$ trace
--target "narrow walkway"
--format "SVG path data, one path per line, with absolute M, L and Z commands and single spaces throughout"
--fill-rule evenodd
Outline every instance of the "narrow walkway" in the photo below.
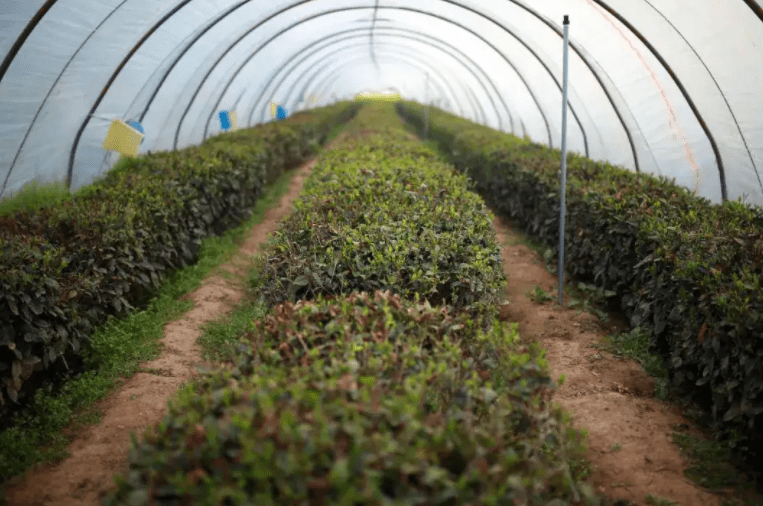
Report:
M 654 397 L 654 382 L 636 361 L 616 359 L 613 355 L 591 346 L 607 335 L 595 316 L 583 311 L 578 317 L 576 308 L 555 308 L 558 279 L 546 269 L 544 260 L 532 249 L 520 243 L 521 237 L 497 217 L 494 224 L 502 250 L 503 267 L 508 279 L 506 293 L 509 303 L 502 312 L 502 319 L 518 323 L 520 338 L 532 341 L 539 341 L 547 352 L 546 356 L 555 382 L 564 373 L 566 380 L 552 398 L 572 415 L 574 426 L 589 430 L 588 459 L 594 467 L 589 481 L 598 492 L 612 498 L 629 500 L 638 505 L 646 505 L 645 497 L 649 494 L 679 503 L 683 506 L 720 506 L 721 498 L 698 487 L 683 476 L 685 466 L 678 447 L 671 439 L 673 424 L 693 425 L 682 416 L 679 409 Z M 553 302 L 538 305 L 526 296 L 536 285 L 555 297 Z
M 144 430 L 160 422 L 166 411 L 167 403 L 177 390 L 198 374 L 195 367 L 203 363 L 196 341 L 201 334 L 201 326 L 231 311 L 245 293 L 245 284 L 236 282 L 234 278 L 245 279 L 248 260 L 277 228 L 280 221 L 291 212 L 292 203 L 301 191 L 305 180 L 317 160 L 313 159 L 299 168 L 291 180 L 288 191 L 281 199 L 278 206 L 267 210 L 263 222 L 253 227 L 242 246 L 231 261 L 220 267 L 234 274 L 231 278 L 213 274 L 204 280 L 199 288 L 185 297 L 193 302 L 194 307 L 179 319 L 168 324 L 161 341 L 164 345 L 161 356 L 155 360 L 141 364 L 142 368 L 154 373 L 139 372 L 124 382 L 117 392 L 99 403 L 98 410 L 104 414 L 100 423 L 90 426 L 75 438 L 68 448 L 71 456 L 58 463 L 47 465 L 30 471 L 25 478 L 12 480 L 5 485 L 8 506 L 97 506 L 106 492 L 113 489 L 113 475 L 127 470 L 126 460 L 132 431 L 140 438 Z

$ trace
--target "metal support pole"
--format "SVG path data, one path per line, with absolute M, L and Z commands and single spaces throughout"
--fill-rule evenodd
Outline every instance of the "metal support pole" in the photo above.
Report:
M 428 84 L 429 78 L 428 73 L 426 73 L 425 96 L 425 122 L 423 136 L 426 139 L 428 135 L 428 128 L 429 124 L 428 119 L 429 104 L 428 93 Z
M 564 31 L 563 60 L 563 93 L 562 116 L 561 165 L 560 217 L 559 234 L 559 263 L 558 267 L 559 279 L 559 305 L 563 308 L 564 280 L 564 249 L 565 227 L 565 219 L 566 209 L 565 205 L 566 187 L 566 157 L 567 147 L 566 143 L 567 131 L 568 82 L 568 53 L 569 31 L 569 15 L 564 15 L 563 25 Z

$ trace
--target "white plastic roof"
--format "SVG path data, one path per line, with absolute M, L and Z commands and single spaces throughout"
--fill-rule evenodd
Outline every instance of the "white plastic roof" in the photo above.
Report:
M 483 124 L 559 148 L 561 141 L 562 21 L 565 14 L 570 18 L 568 149 L 633 169 L 667 176 L 715 202 L 746 196 L 746 201 L 763 206 L 763 0 L 282 0 L 256 1 L 230 0 L 3 0 L 0 4 L 0 199 L 13 194 L 31 180 L 68 182 L 72 190 L 89 183 L 112 165 L 116 157 L 101 147 L 112 118 L 140 120 L 146 133 L 140 152 L 183 148 L 220 132 L 219 110 L 235 110 L 242 128 L 270 120 L 270 103 L 278 103 L 290 111 L 325 105 L 363 90 L 396 89 L 404 98 L 430 103 Z

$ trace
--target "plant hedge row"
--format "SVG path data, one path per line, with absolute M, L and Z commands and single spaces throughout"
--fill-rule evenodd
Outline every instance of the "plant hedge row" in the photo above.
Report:
M 241 339 L 237 363 L 212 373 L 183 390 L 160 425 L 131 446 L 129 472 L 116 478 L 118 490 L 104 499 L 103 506 L 132 505 L 355 505 L 570 504 L 563 499 L 576 498 L 576 504 L 596 504 L 592 488 L 576 483 L 568 464 L 570 458 L 583 456 L 585 449 L 565 415 L 548 401 L 553 387 L 541 349 L 520 347 L 516 331 L 497 324 L 484 334 L 466 315 L 378 291 L 373 294 L 357 293 L 330 301 L 324 299 L 279 305 Z
M 665 178 L 637 173 L 570 153 L 568 161 L 565 268 L 574 276 L 616 292 L 630 323 L 651 333 L 653 346 L 664 355 L 676 393 L 705 412 L 705 421 L 736 450 L 761 462 L 763 443 L 763 299 L 761 276 L 763 269 L 763 210 L 734 200 L 718 206 Z M 472 177 L 477 189 L 495 212 L 510 219 L 530 235 L 558 253 L 560 151 L 479 125 L 434 108 L 429 109 L 429 136 L 437 141 L 454 165 Z M 398 103 L 397 112 L 419 129 L 423 127 L 423 108 L 419 104 L 407 102 Z
M 466 178 L 441 161 L 439 155 L 415 140 L 410 140 L 399 127 L 385 129 L 383 134 L 372 134 L 358 142 L 350 141 L 323 154 L 307 180 L 294 212 L 284 222 L 268 248 L 261 264 L 260 291 L 271 305 L 320 295 L 337 296 L 357 291 L 391 290 L 411 300 L 417 294 L 434 305 L 451 305 L 489 323 L 496 314 L 505 281 L 490 214 L 480 197 L 468 189 Z M 361 125 L 367 112 L 360 112 L 357 120 Z M 374 122 L 381 122 L 379 111 L 372 116 Z M 387 110 L 395 121 L 393 108 Z
M 285 286 L 276 300 L 288 295 L 301 301 L 280 303 L 242 335 L 230 361 L 183 390 L 159 426 L 132 443 L 129 472 L 116 478 L 118 490 L 104 499 L 104 506 L 131 505 L 411 505 L 524 504 L 532 505 L 599 504 L 591 487 L 579 483 L 570 464 L 586 454 L 580 433 L 570 428 L 568 417 L 549 402 L 554 386 L 541 348 L 519 344 L 516 326 L 483 325 L 470 314 L 469 304 L 434 306 L 413 293 L 410 279 L 398 272 L 421 269 L 433 260 L 412 249 L 412 235 L 445 223 L 432 209 L 444 204 L 420 185 L 429 184 L 432 171 L 439 170 L 441 195 L 456 195 L 471 226 L 454 216 L 460 241 L 441 242 L 434 233 L 421 241 L 423 249 L 445 249 L 445 258 L 462 257 L 471 244 L 494 241 L 494 231 L 481 225 L 490 214 L 464 191 L 465 180 L 434 159 L 430 150 L 404 140 L 406 136 L 388 125 L 395 120 L 392 108 L 375 106 L 364 107 L 347 130 L 358 133 L 373 120 L 386 138 L 350 139 L 322 155 L 306 185 L 297 211 L 285 221 L 269 246 L 270 262 L 321 265 L 329 253 L 309 249 L 308 235 L 319 241 L 333 227 L 339 239 L 349 234 L 358 242 L 345 249 L 380 251 L 387 255 L 390 291 L 367 289 L 368 284 L 340 284 L 328 291 L 316 283 L 299 294 Z M 368 272 L 367 280 L 380 276 L 372 255 L 347 266 L 353 272 Z M 286 235 L 306 246 L 284 257 Z M 394 267 L 398 247 L 412 252 L 402 256 L 406 270 Z M 494 304 L 491 290 L 482 290 L 486 306 Z M 426 286 L 437 287 L 441 283 L 434 274 Z M 326 209 L 327 198 L 341 205 Z M 499 278 L 490 264 L 488 276 Z M 355 228 L 366 235 L 352 235 Z
M 70 202 L 0 217 L 0 404 L 9 407 L 6 398 L 18 403 L 30 396 L 41 381 L 69 370 L 69 361 L 77 364 L 91 329 L 110 315 L 122 313 L 144 300 L 157 286 L 169 270 L 195 262 L 202 238 L 220 233 L 244 220 L 265 186 L 280 173 L 312 155 L 314 146 L 322 143 L 332 126 L 350 119 L 359 105 L 345 103 L 297 115 L 285 121 L 216 136 L 201 145 L 174 152 L 158 152 L 121 163 L 101 180 L 77 192 Z

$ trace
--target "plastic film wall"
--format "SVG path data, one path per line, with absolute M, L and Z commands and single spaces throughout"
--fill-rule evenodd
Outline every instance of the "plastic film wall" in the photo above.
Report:
M 176 149 L 197 144 L 221 131 L 219 111 L 235 111 L 241 128 L 272 120 L 271 104 L 278 103 L 290 111 L 325 105 L 364 90 L 396 89 L 404 98 L 430 103 L 483 124 L 558 148 L 561 136 L 563 15 L 570 16 L 568 148 L 597 160 L 606 160 L 634 170 L 667 176 L 714 202 L 739 198 L 763 206 L 763 5 L 760 0 L 275 0 L 269 2 L 233 0 L 4 0 L 0 6 L 0 199 L 10 196 L 32 181 L 64 181 L 72 190 L 90 183 L 115 163 L 116 155 L 102 147 L 112 119 L 137 120 L 146 132 L 138 152 Z

